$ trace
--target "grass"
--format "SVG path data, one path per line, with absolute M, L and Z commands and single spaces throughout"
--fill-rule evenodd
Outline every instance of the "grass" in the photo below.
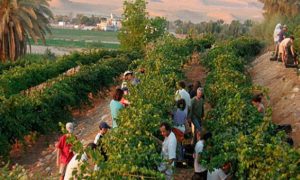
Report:
M 114 42 L 118 42 L 117 34 L 119 33 L 115 32 L 109 32 L 95 31 L 87 30 L 67 29 L 59 29 L 51 28 L 52 34 L 47 35 L 46 39 L 64 39 L 69 40 L 88 41 L 99 41 Z
M 48 34 L 46 37 L 46 45 L 49 46 L 61 47 L 80 48 L 106 48 L 115 49 L 119 48 L 119 42 L 117 36 L 118 32 L 110 32 L 94 31 L 88 30 L 66 29 L 61 29 L 51 28 L 52 34 Z M 38 45 L 45 45 L 40 41 L 38 41 Z M 31 44 L 35 44 L 32 42 L 31 40 Z
M 119 48 L 119 44 L 111 43 L 95 42 L 88 42 L 81 40 L 80 41 L 76 40 L 62 40 L 46 39 L 46 46 L 62 47 L 77 48 L 104 48 L 115 49 Z M 43 41 L 38 41 L 37 45 L 45 45 L 41 42 Z M 31 39 L 31 44 L 33 45 L 34 43 Z

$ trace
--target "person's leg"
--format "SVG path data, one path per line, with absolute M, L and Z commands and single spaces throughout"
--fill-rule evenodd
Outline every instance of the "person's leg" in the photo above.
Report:
M 197 118 L 193 118 L 192 121 L 192 122 L 194 126 L 193 141 L 193 145 L 195 145 L 197 141 L 196 136 L 196 130 L 199 130 L 200 132 L 201 127 L 199 122 L 200 122 Z
M 60 180 L 63 180 L 64 178 L 65 173 L 66 169 L 66 165 L 61 163 L 59 169 Z
M 275 54 L 274 58 L 277 59 L 278 57 L 279 45 L 277 41 L 275 44 Z
M 200 130 L 201 129 L 200 120 L 196 118 L 194 118 L 193 117 L 192 122 L 196 129 L 194 130 L 198 129 L 196 130 Z
M 177 142 L 178 152 L 179 152 L 178 155 L 178 161 L 182 161 L 184 159 L 183 156 L 184 156 L 183 153 L 183 147 L 182 142 Z

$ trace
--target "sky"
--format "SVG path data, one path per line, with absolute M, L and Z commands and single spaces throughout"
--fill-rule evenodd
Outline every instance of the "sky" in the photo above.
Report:
M 179 19 L 187 21 L 198 22 L 210 20 L 215 20 L 222 19 L 227 22 L 231 22 L 233 20 L 240 20 L 242 21 L 248 19 L 258 20 L 262 19 L 262 9 L 263 5 L 256 0 L 148 0 L 147 10 L 150 16 L 161 16 L 165 17 L 169 20 L 174 20 Z M 93 14 L 97 15 L 108 16 L 112 13 L 118 16 L 122 15 L 122 6 L 123 0 L 52 0 L 50 3 L 51 8 L 55 14 L 68 14 L 72 13 L 73 15 L 81 13 L 89 15 Z

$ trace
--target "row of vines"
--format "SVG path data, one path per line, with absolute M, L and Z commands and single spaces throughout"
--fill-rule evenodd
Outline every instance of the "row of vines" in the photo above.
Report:
M 215 168 L 219 168 L 225 163 L 231 162 L 232 166 L 231 172 L 236 179 L 274 179 L 299 179 L 299 161 L 300 155 L 298 151 L 285 142 L 286 136 L 285 132 L 277 132 L 276 127 L 271 120 L 271 109 L 269 109 L 264 117 L 250 104 L 254 89 L 245 68 L 250 59 L 259 54 L 262 46 L 258 41 L 246 38 L 240 38 L 217 46 L 209 51 L 203 59 L 203 63 L 210 69 L 205 88 L 205 96 L 213 108 L 208 114 L 205 121 L 205 129 L 211 132 L 213 136 L 207 143 L 201 163 L 211 171 Z M 164 179 L 163 175 L 157 171 L 156 167 L 162 160 L 159 154 L 161 146 L 156 142 L 156 137 L 161 138 L 158 131 L 159 124 L 164 121 L 170 121 L 167 113 L 174 105 L 175 82 L 183 77 L 182 67 L 195 48 L 204 49 L 212 44 L 212 39 L 206 38 L 197 41 L 189 39 L 185 40 L 176 40 L 169 37 L 157 43 L 155 47 L 147 52 L 145 59 L 132 63 L 136 67 L 146 69 L 146 74 L 139 76 L 142 82 L 138 86 L 130 87 L 129 101 L 133 103 L 130 107 L 121 112 L 117 129 L 113 129 L 102 141 L 109 157 L 108 161 L 103 161 L 103 157 L 97 152 L 92 153 L 92 161 L 100 167 L 101 171 L 94 171 L 87 166 L 83 166 L 81 174 L 76 175 L 80 178 L 89 179 L 104 177 L 115 179 L 138 179 L 142 178 L 157 179 Z M 83 153 L 82 144 L 75 142 L 75 149 Z
M 241 179 L 300 179 L 300 153 L 286 142 L 287 135 L 282 131 L 276 132 L 276 126 L 272 122 L 271 116 L 272 112 L 271 108 L 267 109 L 266 113 L 264 117 L 252 106 L 251 99 L 253 95 L 259 88 L 253 86 L 247 73 L 245 67 L 251 58 L 260 52 L 261 46 L 259 42 L 255 40 L 246 38 L 241 38 L 230 42 L 220 44 L 205 55 L 203 59 L 203 64 L 207 66 L 210 70 L 206 83 L 205 90 L 205 94 L 209 102 L 213 108 L 206 118 L 206 127 L 213 135 L 207 146 L 209 147 L 203 157 L 202 163 L 211 170 L 220 167 L 224 164 L 229 162 L 233 165 L 232 172 L 235 177 Z
M 141 68 L 145 69 L 145 73 L 138 76 L 141 81 L 139 85 L 129 87 L 130 93 L 128 98 L 131 103 L 130 106 L 120 113 L 118 121 L 118 128 L 113 129 L 106 136 L 102 138 L 102 143 L 109 157 L 107 161 L 103 161 L 103 158 L 99 152 L 93 152 L 91 157 L 94 164 L 97 164 L 100 170 L 95 172 L 88 166 L 82 166 L 82 172 L 78 175 L 78 179 L 99 179 L 105 177 L 112 179 L 138 179 L 142 178 L 149 179 L 160 179 L 164 178 L 163 174 L 159 173 L 156 168 L 161 160 L 160 154 L 161 146 L 156 142 L 156 137 L 161 138 L 158 131 L 160 123 L 167 121 L 171 122 L 168 113 L 174 106 L 174 93 L 176 89 L 176 81 L 183 78 L 182 67 L 190 57 L 194 50 L 202 51 L 207 48 L 210 48 L 214 41 L 211 37 L 207 37 L 199 39 L 191 39 L 179 40 L 170 36 L 166 36 L 155 44 L 155 47 L 149 47 L 144 59 L 138 60 L 132 63 L 131 67 L 139 69 Z M 75 151 L 83 152 L 81 143 L 75 143 Z
M 204 128 L 212 133 L 212 137 L 206 144 L 206 149 L 202 156 L 201 163 L 210 170 L 221 167 L 225 163 L 230 162 L 232 166 L 232 173 L 236 179 L 298 179 L 300 174 L 299 151 L 290 146 L 285 141 L 287 135 L 283 132 L 277 132 L 276 128 L 271 119 L 271 109 L 268 109 L 264 117 L 251 105 L 251 98 L 256 87 L 251 84 L 251 80 L 246 71 L 245 67 L 251 58 L 258 55 L 262 46 L 258 41 L 246 37 L 228 42 L 218 44 L 207 52 L 201 61 L 210 70 L 205 87 L 205 99 L 211 104 L 212 109 L 205 118 Z M 169 121 L 168 111 L 174 107 L 175 82 L 183 78 L 182 67 L 196 49 L 199 52 L 211 47 L 215 41 L 210 37 L 180 40 L 167 36 L 160 40 L 153 46 L 148 47 L 144 58 L 133 61 L 129 67 L 133 69 L 145 68 L 145 73 L 137 75 L 141 81 L 140 85 L 129 87 L 130 93 L 129 99 L 131 105 L 120 113 L 118 121 L 118 128 L 113 129 L 101 140 L 109 158 L 106 162 L 99 151 L 88 151 L 93 164 L 98 164 L 100 171 L 95 171 L 85 163 L 81 168 L 81 173 L 77 174 L 78 179 L 99 179 L 105 177 L 112 179 L 160 179 L 164 178 L 163 174 L 159 173 L 156 167 L 161 161 L 160 153 L 161 148 L 156 139 L 160 137 L 158 129 L 160 122 Z M 83 67 L 77 75 L 69 77 L 47 89 L 37 98 L 32 97 L 21 103 L 9 103 L 19 108 L 6 109 L 0 113 L 0 118 L 8 110 L 6 118 L 10 118 L 4 129 L 12 127 L 18 123 L 23 125 L 19 128 L 26 127 L 24 123 L 28 121 L 35 125 L 29 128 L 39 127 L 41 129 L 56 124 L 60 121 L 68 119 L 68 107 L 74 107 L 88 101 L 87 93 L 96 91 L 112 83 L 112 79 L 127 68 L 130 62 L 125 56 L 99 62 L 90 66 Z M 79 153 L 83 153 L 83 145 L 73 138 L 74 150 Z M 34 105 L 26 104 L 27 100 Z M 14 131 L 10 131 L 11 135 L 15 135 Z
M 0 95 L 5 97 L 9 97 L 22 91 L 40 84 L 49 79 L 57 76 L 61 74 L 70 69 L 80 65 L 86 65 L 98 62 L 100 59 L 104 59 L 108 57 L 115 57 L 119 54 L 125 53 L 123 52 L 111 50 L 89 50 L 81 53 L 75 52 L 70 55 L 63 56 L 55 61 L 45 61 L 42 63 L 32 63 L 26 66 L 26 60 L 22 60 L 17 62 L 12 65 L 5 65 L 9 67 L 14 67 L 7 70 L 4 70 L 0 76 Z
M 13 144 L 17 139 L 21 141 L 23 137 L 31 132 L 47 133 L 49 131 L 58 127 L 58 122 L 65 122 L 72 119 L 70 112 L 72 108 L 79 108 L 80 106 L 89 102 L 88 94 L 93 93 L 95 94 L 101 90 L 110 86 L 114 82 L 114 78 L 118 76 L 122 72 L 126 70 L 131 61 L 141 56 L 139 53 L 121 53 L 116 51 L 112 51 L 96 50 L 98 51 L 86 52 L 81 54 L 77 53 L 65 57 L 57 62 L 50 64 L 37 64 L 18 69 L 23 72 L 31 73 L 33 79 L 34 75 L 40 75 L 40 80 L 48 78 L 57 73 L 76 65 L 78 61 L 83 64 L 78 72 L 72 76 L 68 76 L 56 81 L 50 86 L 44 88 L 42 92 L 37 91 L 32 93 L 31 96 L 25 96 L 19 93 L 9 97 L 2 97 L 0 103 L 0 151 L 2 158 L 6 159 L 12 143 Z M 37 71 L 48 71 L 41 75 Z M 29 69 L 35 69 L 32 67 L 37 67 L 35 70 L 26 72 Z

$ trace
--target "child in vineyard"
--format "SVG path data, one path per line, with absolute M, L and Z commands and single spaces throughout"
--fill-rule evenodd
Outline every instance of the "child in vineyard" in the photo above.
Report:
M 174 126 L 173 131 L 175 134 L 177 136 L 181 137 L 183 137 L 179 139 L 183 139 L 184 139 L 185 127 L 187 116 L 184 110 L 186 106 L 185 101 L 184 99 L 181 99 L 177 101 L 177 108 L 173 113 L 173 120 Z M 184 153 L 183 150 L 182 141 L 180 140 L 178 140 L 178 137 L 177 138 L 178 142 L 177 141 L 179 153 L 178 154 L 178 159 L 179 161 L 183 160 Z M 180 131 L 176 134 L 177 131 L 174 131 L 175 128 L 175 130 L 177 129 Z
M 164 138 L 164 140 L 162 144 L 162 150 L 161 154 L 163 158 L 164 162 L 162 162 L 158 168 L 159 171 L 165 174 L 167 180 L 173 179 L 173 176 L 174 162 L 176 159 L 176 154 L 177 140 L 175 135 L 172 131 L 172 130 L 171 126 L 167 123 L 162 123 L 160 126 L 160 131 L 162 135 Z
M 101 153 L 104 158 L 105 161 L 107 161 L 107 156 L 101 144 L 101 138 L 107 133 L 110 128 L 111 130 L 111 127 L 105 122 L 101 122 L 99 126 L 99 131 L 95 138 L 94 143 L 95 144 L 97 145 L 97 148 L 98 146 Z
M 202 132 L 198 130 L 196 130 L 196 134 L 197 142 L 195 146 L 195 150 L 193 155 L 194 159 L 194 174 L 192 178 L 192 180 L 206 180 L 207 178 L 207 169 L 200 164 L 201 154 L 203 151 L 205 142 L 204 140 L 204 136 L 202 136 Z
M 181 99 L 177 101 L 177 108 L 173 114 L 173 116 L 174 128 L 180 129 L 179 130 L 183 133 L 185 133 L 185 125 L 187 117 L 187 116 L 184 110 L 185 110 L 186 104 L 184 99 Z
M 68 122 L 66 125 L 67 134 L 65 134 L 59 138 L 59 141 L 56 147 L 57 149 L 57 165 L 59 168 L 60 180 L 63 180 L 65 175 L 67 164 L 69 163 L 73 156 L 74 155 L 71 149 L 72 145 L 68 143 L 67 142 L 67 138 L 71 137 L 74 130 L 74 126 L 73 123 Z
M 112 119 L 112 123 L 113 123 L 112 127 L 115 128 L 118 126 L 116 120 L 118 116 L 120 110 L 124 108 L 124 107 L 120 101 L 122 100 L 123 96 L 123 90 L 119 88 L 117 88 L 114 93 L 113 98 L 110 103 L 110 108 Z

